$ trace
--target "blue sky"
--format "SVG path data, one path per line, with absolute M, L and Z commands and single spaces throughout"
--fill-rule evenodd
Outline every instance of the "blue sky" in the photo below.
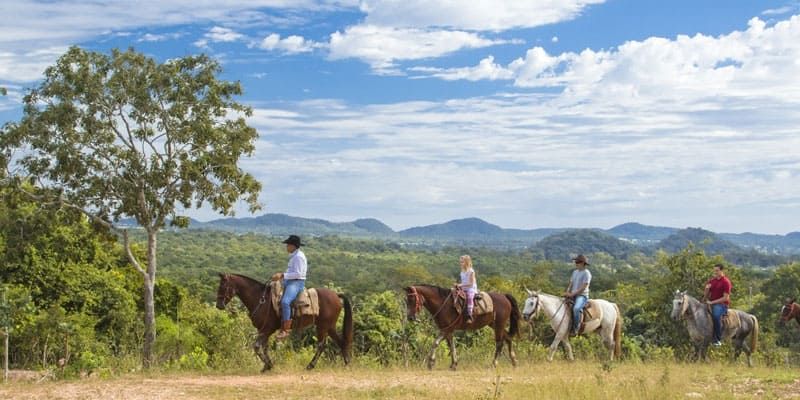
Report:
M 12 15 L 0 25 L 0 85 L 9 88 L 9 96 L 0 99 L 0 122 L 20 118 L 20 98 L 67 47 L 75 44 L 98 51 L 131 46 L 160 60 L 203 52 L 218 58 L 224 65 L 223 79 L 242 81 L 246 93 L 240 100 L 255 108 L 250 123 L 260 131 L 256 154 L 241 164 L 262 181 L 264 211 L 341 221 L 373 216 L 398 229 L 473 215 L 505 227 L 608 227 L 630 221 L 679 227 L 699 226 L 718 231 L 784 233 L 800 229 L 800 3 L 794 1 L 629 1 L 577 0 L 555 1 L 491 0 L 300 0 L 81 2 L 24 0 L 0 3 L 0 15 Z M 192 210 L 187 214 L 205 220 L 217 217 L 207 210 Z M 243 205 L 237 215 L 247 215 Z

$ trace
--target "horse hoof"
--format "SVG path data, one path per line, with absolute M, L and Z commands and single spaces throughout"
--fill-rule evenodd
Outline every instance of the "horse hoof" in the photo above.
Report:
M 457 366 L 456 365 L 452 365 L 448 368 L 452 371 L 456 371 L 457 370 Z
M 311 364 L 309 364 L 306 368 L 306 370 L 311 370 L 315 368 L 315 366 Z

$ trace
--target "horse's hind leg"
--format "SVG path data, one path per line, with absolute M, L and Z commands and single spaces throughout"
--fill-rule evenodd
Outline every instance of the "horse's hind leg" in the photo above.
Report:
M 568 360 L 570 361 L 574 361 L 574 355 L 573 350 L 571 344 L 568 339 L 566 339 L 561 342 L 565 349 L 567 353 Z
M 345 365 L 348 365 L 350 362 L 350 355 L 346 353 L 344 339 L 340 337 L 333 327 L 328 332 L 329 335 L 334 341 L 340 349 Z
M 450 369 L 454 371 L 456 370 L 458 361 L 457 360 L 456 350 L 452 332 L 450 334 L 446 336 L 446 340 L 448 344 L 449 349 L 451 358 L 451 362 Z
M 507 336 L 506 335 L 505 342 L 508 348 L 510 360 L 511 360 L 512 366 L 516 367 L 517 365 L 517 359 L 515 353 L 513 349 L 513 342 L 511 338 Z
M 317 331 L 317 349 L 315 354 L 311 361 L 306 368 L 309 370 L 315 368 L 317 361 L 324 349 L 325 344 L 327 337 L 327 332 L 323 329 L 318 326 Z

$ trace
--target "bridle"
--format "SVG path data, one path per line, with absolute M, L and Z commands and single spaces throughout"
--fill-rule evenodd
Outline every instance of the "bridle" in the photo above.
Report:
M 233 298 L 236 294 L 236 288 L 229 284 L 229 275 L 226 274 L 224 277 L 224 281 L 225 289 L 224 293 L 221 296 L 218 292 L 217 298 L 217 302 L 220 303 L 220 302 L 224 305 Z
M 411 315 L 415 317 L 421 310 L 422 305 L 424 302 L 424 297 L 420 295 L 415 286 L 409 286 L 410 291 L 407 294 L 407 298 L 412 298 L 413 296 L 414 302 L 414 313 Z
M 536 302 L 533 311 L 532 310 L 529 314 L 528 319 L 536 317 L 536 316 L 541 308 L 541 300 L 538 293 L 534 293 L 529 296 L 529 298 L 535 298 Z

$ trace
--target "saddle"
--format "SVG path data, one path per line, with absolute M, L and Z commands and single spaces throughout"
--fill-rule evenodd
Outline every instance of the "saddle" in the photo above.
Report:
M 317 290 L 314 288 L 306 289 L 300 292 L 292 303 L 292 318 L 309 315 L 314 316 L 319 316 L 319 303 Z M 283 294 L 283 286 L 281 280 L 278 280 L 270 282 L 271 292 L 270 301 L 275 312 L 279 315 L 281 314 L 280 302 Z
M 590 299 L 584 306 L 580 317 L 581 319 L 577 335 L 581 334 L 585 331 L 591 331 L 595 330 L 602 320 L 603 314 L 601 307 L 594 300 Z M 567 305 L 571 313 L 573 312 L 574 299 L 571 298 L 566 300 Z M 576 316 L 571 315 L 571 319 Z
M 729 328 L 736 329 L 741 326 L 741 321 L 738 312 L 735 310 L 728 308 L 726 312 L 722 315 L 720 321 L 723 329 Z M 712 313 L 711 306 L 707 304 L 707 308 L 710 315 Z
M 488 292 L 483 291 L 479 291 L 475 296 L 473 300 L 474 304 L 473 311 L 473 317 L 486 314 L 493 312 L 493 303 L 491 297 Z M 457 313 L 466 313 L 466 292 L 460 288 L 451 289 L 454 299 L 454 307 Z

